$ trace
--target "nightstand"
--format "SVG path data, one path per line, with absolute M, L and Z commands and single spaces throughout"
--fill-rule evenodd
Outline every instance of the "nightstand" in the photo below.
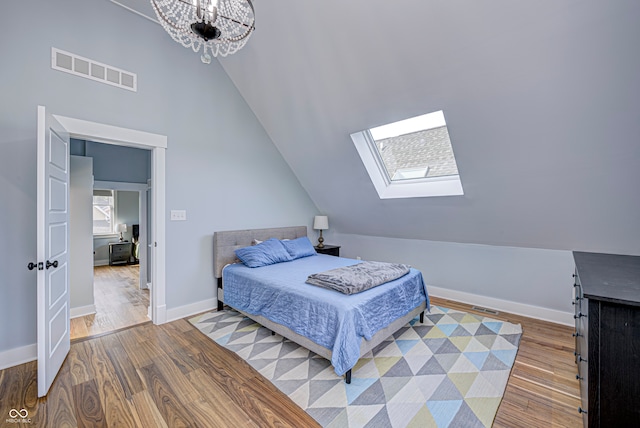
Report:
M 340 246 L 328 245 L 324 245 L 323 249 L 316 246 L 314 246 L 314 247 L 317 253 L 321 254 L 325 254 L 339 257 Z
M 132 246 L 130 242 L 119 242 L 115 243 L 109 243 L 109 266 L 117 263 L 128 264 L 131 258 Z

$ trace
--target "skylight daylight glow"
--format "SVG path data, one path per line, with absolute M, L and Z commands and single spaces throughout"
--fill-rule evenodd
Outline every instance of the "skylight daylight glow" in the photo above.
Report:
M 376 127 L 369 130 L 374 140 L 378 140 L 395 137 L 419 131 L 441 127 L 447 125 L 442 110 L 435 112 L 407 119 Z
M 381 199 L 463 195 L 463 190 L 443 110 L 422 115 L 361 131 L 351 135 L 354 144 Z

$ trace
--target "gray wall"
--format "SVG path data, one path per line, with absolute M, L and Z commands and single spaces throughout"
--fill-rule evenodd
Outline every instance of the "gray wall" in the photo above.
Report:
M 570 251 L 429 241 L 425 240 L 390 238 L 335 233 L 328 235 L 325 243 L 341 245 L 341 256 L 391 262 L 406 263 L 421 271 L 430 295 L 452 298 L 474 304 L 485 305 L 505 311 L 520 313 L 557 322 L 573 323 L 570 313 L 572 309 L 571 298 L 573 287 L 573 258 Z M 481 298 L 489 298 L 486 303 L 481 303 Z
M 282 0 L 277 8 L 266 2 L 255 2 L 260 27 L 242 54 L 221 61 L 224 67 L 320 210 L 330 215 L 332 228 L 348 234 L 507 246 L 640 254 L 640 202 L 636 188 L 640 180 L 640 51 L 636 45 L 640 37 L 640 1 L 563 0 L 468 2 L 403 1 L 402 7 L 390 8 L 385 0 L 370 0 L 365 9 L 359 2 Z M 443 108 L 464 190 L 464 196 L 380 201 L 349 136 L 354 132 Z M 337 22 L 329 31 L 318 33 L 318 22 Z M 289 22 L 295 22 L 296 37 L 292 37 Z M 370 31 L 391 26 L 393 31 Z
M 72 139 L 71 153 L 75 155 L 85 156 L 94 158 L 94 175 L 96 181 L 110 181 L 132 183 L 147 183 L 147 180 L 151 178 L 151 152 L 147 150 L 129 147 L 125 147 L 88 141 Z
M 636 188 L 640 180 L 640 51 L 636 45 L 640 37 L 640 1 L 563 0 L 463 2 L 412 1 L 391 9 L 384 0 L 369 0 L 365 9 L 359 2 L 280 0 L 278 9 L 263 1 L 255 4 L 261 27 L 240 56 L 229 57 L 221 63 L 321 212 L 331 217 L 327 242 L 342 245 L 343 254 L 410 262 L 423 267 L 429 284 L 438 287 L 567 312 L 571 297 L 570 250 L 640 254 L 640 201 Z M 464 196 L 380 200 L 349 135 L 356 131 L 443 109 L 463 186 Z M 320 37 L 316 28 L 323 22 L 338 23 Z M 291 37 L 289 22 L 295 22 L 296 37 Z M 371 31 L 371 28 L 389 28 L 390 22 L 394 31 Z
M 53 2 L 38 0 L 28 3 L 12 2 L 3 5 L 0 21 L 4 34 L 20 35 L 0 40 L 2 96 L 0 112 L 0 238 L 7 244 L 0 249 L 0 352 L 36 343 L 36 275 L 25 268 L 36 256 L 36 105 L 44 105 L 55 114 L 161 134 L 168 137 L 166 156 L 166 209 L 187 209 L 188 220 L 184 222 L 167 221 L 166 302 L 169 309 L 215 297 L 212 267 L 212 233 L 217 230 L 309 224 L 317 210 L 268 136 L 217 61 L 207 66 L 201 63 L 198 55 L 172 41 L 162 28 L 106 0 L 64 0 Z M 138 92 L 134 93 L 56 71 L 50 68 L 52 46 L 133 72 L 138 73 Z M 24 31 L 24 18 L 32 15 L 39 31 Z M 94 31 L 97 22 L 101 31 Z
M 71 156 L 70 163 L 69 189 L 70 197 L 70 218 L 69 222 L 70 248 L 69 262 L 70 266 L 69 283 L 71 309 L 94 305 L 92 235 L 93 222 L 92 211 L 93 185 L 93 163 L 91 158 Z

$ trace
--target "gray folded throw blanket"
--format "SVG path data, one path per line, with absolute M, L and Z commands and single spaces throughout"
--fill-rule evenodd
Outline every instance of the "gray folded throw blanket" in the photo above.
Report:
M 410 265 L 393 263 L 369 261 L 364 262 L 310 275 L 307 279 L 306 283 L 338 291 L 345 294 L 355 294 L 396 279 L 402 277 L 410 271 Z

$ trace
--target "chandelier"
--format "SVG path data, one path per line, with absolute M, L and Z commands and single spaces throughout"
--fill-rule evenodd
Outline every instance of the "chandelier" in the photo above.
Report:
M 160 22 L 164 28 L 175 41 L 198 52 L 202 46 L 201 61 L 208 65 L 211 61 L 211 56 L 226 56 L 234 53 L 244 46 L 255 29 L 255 17 L 254 10 L 251 0 L 150 0 Z

